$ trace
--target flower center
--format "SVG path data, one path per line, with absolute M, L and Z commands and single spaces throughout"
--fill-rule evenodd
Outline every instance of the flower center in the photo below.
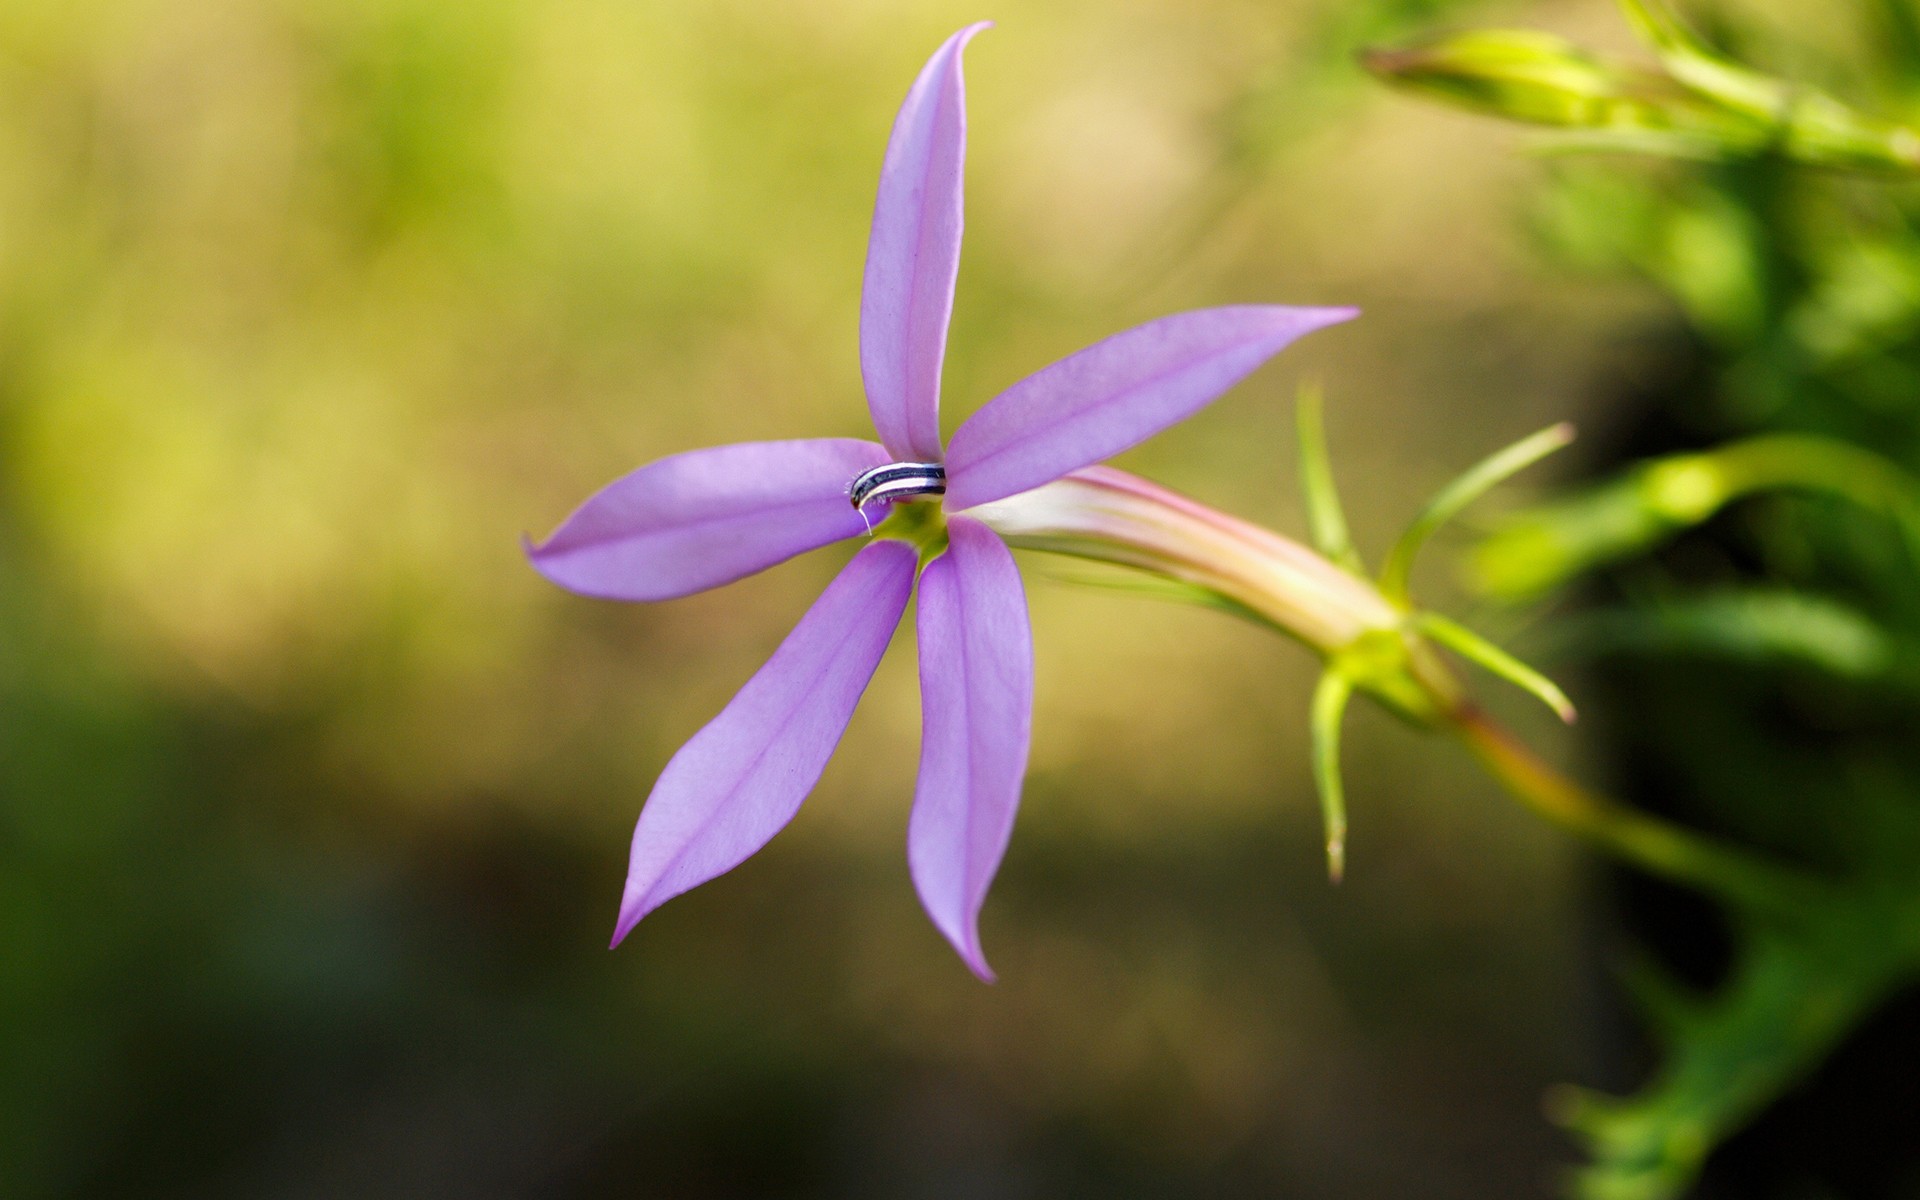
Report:
M 887 464 L 867 470 L 856 477 L 849 486 L 848 495 L 854 509 L 864 511 L 866 504 L 888 502 L 912 496 L 945 494 L 946 488 L 946 472 L 943 464 L 901 462 Z

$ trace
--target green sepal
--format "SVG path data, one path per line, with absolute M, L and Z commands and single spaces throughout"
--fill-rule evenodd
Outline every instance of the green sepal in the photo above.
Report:
M 1576 710 L 1564 691 L 1545 675 L 1468 629 L 1439 614 L 1422 612 L 1414 617 L 1415 625 L 1421 632 L 1447 648 L 1534 696 L 1553 711 L 1563 722 L 1571 724 L 1576 718 Z
M 1409 579 L 1414 559 L 1429 537 L 1457 514 L 1499 483 L 1570 443 L 1574 435 L 1573 426 L 1561 422 L 1518 441 L 1480 461 L 1442 489 L 1416 517 L 1390 551 L 1379 579 L 1382 592 L 1391 600 L 1404 604 L 1407 600 Z
M 1324 432 L 1324 396 L 1318 384 L 1303 383 L 1297 393 L 1296 414 L 1301 480 L 1314 547 L 1325 557 L 1357 573 L 1363 571 L 1364 567 L 1352 542 L 1334 478 Z
M 1340 737 L 1344 711 L 1353 691 L 1352 681 L 1335 665 L 1330 665 L 1319 680 L 1311 704 L 1311 734 L 1313 771 L 1322 811 L 1329 878 L 1337 884 L 1343 878 L 1345 866 L 1346 815 L 1339 757 Z

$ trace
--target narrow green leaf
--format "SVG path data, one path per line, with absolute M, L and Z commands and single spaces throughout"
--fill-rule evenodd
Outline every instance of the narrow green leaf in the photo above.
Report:
M 1626 17 L 1675 81 L 1761 132 L 1764 140 L 1752 145 L 1736 134 L 1727 149 L 1752 153 L 1766 150 L 1800 162 L 1863 170 L 1911 172 L 1920 167 L 1920 130 L 1862 113 L 1827 93 L 1753 70 L 1717 51 L 1669 9 L 1664 0 L 1620 0 Z
M 1392 600 L 1405 602 L 1412 565 L 1419 550 L 1433 533 L 1479 497 L 1508 478 L 1570 443 L 1575 433 L 1571 425 L 1562 422 L 1534 434 L 1487 457 L 1443 488 L 1422 510 L 1390 551 L 1380 579 L 1381 590 Z
M 1470 630 L 1438 614 L 1421 613 L 1414 619 L 1421 631 L 1453 651 L 1533 695 L 1554 711 L 1563 722 L 1571 723 L 1577 718 L 1574 706 L 1562 690 L 1544 675 Z
M 1620 0 L 1621 7 L 1628 22 L 1648 45 L 1664 59 L 1669 55 L 1684 54 L 1706 57 L 1711 52 L 1700 38 L 1659 0 Z
M 1301 477 L 1312 539 L 1316 549 L 1328 559 L 1357 572 L 1364 569 L 1352 542 L 1333 475 L 1325 439 L 1323 415 L 1324 397 L 1318 383 L 1302 383 L 1297 395 L 1296 411 Z
M 1661 0 L 1619 0 L 1629 24 L 1676 79 L 1702 93 L 1715 97 L 1738 111 L 1764 120 L 1779 118 L 1780 89 L 1778 83 L 1748 69 L 1719 53 Z
M 1750 118 L 1770 123 L 1782 121 L 1790 96 L 1784 83 L 1750 70 L 1718 53 L 1660 0 L 1620 0 L 1626 18 L 1673 77 L 1689 87 Z
M 1582 572 L 1652 549 L 1679 531 L 1705 521 L 1729 503 L 1746 496 L 1778 490 L 1823 492 L 1886 514 L 1894 521 L 1916 565 L 1920 567 L 1920 481 L 1874 451 L 1816 435 L 1766 434 L 1722 445 L 1714 449 L 1648 460 L 1609 482 L 1510 518 L 1469 553 L 1470 587 L 1512 601 L 1531 599 Z
M 1352 683 L 1337 667 L 1331 666 L 1323 674 L 1316 688 L 1311 707 L 1312 754 L 1314 773 L 1323 815 L 1329 876 L 1337 884 L 1344 876 L 1345 858 L 1346 818 L 1339 758 L 1341 726 L 1345 707 L 1352 693 Z
M 1705 1012 L 1700 997 L 1688 990 L 1649 953 L 1642 950 L 1627 950 L 1616 968 L 1617 977 L 1650 1023 L 1653 1030 L 1668 1046 L 1684 1037 L 1699 1024 Z
M 1623 654 L 1714 657 L 1739 662 L 1809 668 L 1857 683 L 1882 682 L 1910 688 L 1920 684 L 1920 647 L 1881 626 L 1863 612 L 1826 597 L 1774 587 L 1711 592 L 1632 609 L 1620 608 L 1586 614 L 1559 628 L 1567 647 L 1581 654 Z

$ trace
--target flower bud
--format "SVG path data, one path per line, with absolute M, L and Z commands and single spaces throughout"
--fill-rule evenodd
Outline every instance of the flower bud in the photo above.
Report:
M 1481 112 L 1535 124 L 1594 129 L 1670 128 L 1675 121 L 1662 107 L 1687 101 L 1684 90 L 1656 73 L 1605 64 L 1564 39 L 1545 33 L 1520 30 L 1484 30 L 1464 33 L 1419 48 L 1364 51 L 1362 60 L 1367 69 L 1386 81 Z

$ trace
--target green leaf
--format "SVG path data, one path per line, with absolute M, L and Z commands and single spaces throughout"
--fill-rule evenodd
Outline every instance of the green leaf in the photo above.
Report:
M 1572 648 L 1588 654 L 1686 655 L 1706 656 L 1740 662 L 1800 666 L 1853 682 L 1920 686 L 1920 648 L 1906 643 L 1856 609 L 1826 597 L 1774 588 L 1722 591 L 1663 603 L 1649 609 L 1614 609 L 1582 616 L 1563 632 Z
M 1581 572 L 1651 549 L 1681 530 L 1701 523 L 1732 501 L 1759 493 L 1786 490 L 1829 494 L 1891 517 L 1916 564 L 1920 564 L 1920 482 L 1883 456 L 1851 444 L 1814 435 L 1773 434 L 1728 443 L 1713 450 L 1648 460 L 1614 480 L 1521 514 L 1505 522 L 1469 553 L 1469 585 L 1484 593 L 1515 601 L 1536 597 Z

